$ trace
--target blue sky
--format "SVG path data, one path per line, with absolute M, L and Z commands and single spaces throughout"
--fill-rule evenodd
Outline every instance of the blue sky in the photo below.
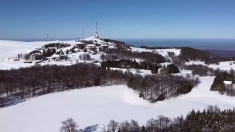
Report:
M 235 0 L 0 0 L 0 34 L 2 39 L 39 39 L 46 38 L 46 34 L 49 33 L 49 38 L 53 38 L 55 33 L 56 38 L 75 38 L 78 33 L 81 37 L 82 32 L 80 27 L 85 26 L 85 37 L 93 36 L 95 32 L 95 21 L 98 21 L 100 36 L 106 38 L 235 38 Z

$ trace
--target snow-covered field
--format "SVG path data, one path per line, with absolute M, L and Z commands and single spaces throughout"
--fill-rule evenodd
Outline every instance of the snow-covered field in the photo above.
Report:
M 152 70 L 145 70 L 141 69 L 137 70 L 133 68 L 127 69 L 130 70 L 128 71 L 134 74 L 139 74 L 143 76 L 152 74 L 151 71 Z M 128 70 L 124 68 L 110 68 L 113 70 L 120 70 L 124 72 L 125 72 Z
M 171 117 L 175 117 L 182 114 L 185 115 L 193 109 L 198 110 L 202 110 L 209 105 L 218 105 L 221 109 L 228 108 L 233 108 L 235 105 L 234 98 L 220 95 L 216 92 L 212 92 L 209 90 L 214 78 L 215 77 L 200 77 L 202 82 L 198 87 L 193 89 L 189 94 L 170 99 L 152 104 L 138 97 L 138 94 L 134 93 L 134 91 L 122 85 L 117 86 L 97 87 L 88 88 L 49 94 L 34 98 L 13 106 L 0 109 L 0 127 L 2 132 L 58 132 L 61 125 L 61 121 L 70 118 L 74 118 L 77 122 L 80 128 L 82 128 L 99 123 L 99 127 L 103 127 L 103 124 L 107 125 L 110 119 L 113 119 L 117 121 L 121 121 L 133 119 L 137 120 L 142 125 L 146 123 L 146 121 L 152 117 L 155 118 L 160 114 Z

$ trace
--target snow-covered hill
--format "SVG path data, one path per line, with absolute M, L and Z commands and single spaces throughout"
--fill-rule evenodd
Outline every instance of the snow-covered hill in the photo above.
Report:
M 49 94 L 29 99 L 14 106 L 4 108 L 0 108 L 0 130 L 5 130 L 2 132 L 58 132 L 61 125 L 61 121 L 70 118 L 74 118 L 77 122 L 81 129 L 82 128 L 92 125 L 99 124 L 99 128 L 106 124 L 112 119 L 119 121 L 134 119 L 138 121 L 142 126 L 151 117 L 155 118 L 160 114 L 171 117 L 175 117 L 182 114 L 185 115 L 193 109 L 198 110 L 202 110 L 209 105 L 218 105 L 221 109 L 232 108 L 235 106 L 234 98 L 227 96 L 220 95 L 219 93 L 210 91 L 211 84 L 213 83 L 214 77 L 200 77 L 201 83 L 188 94 L 166 100 L 152 104 L 138 96 L 134 91 L 123 85 L 114 86 L 98 87 L 87 88 Z M 6 57 L 15 57 L 20 53 L 28 53 L 37 48 L 39 48 L 48 43 L 57 43 L 63 41 L 58 41 L 25 42 L 0 40 L 0 70 L 32 66 L 32 64 L 24 63 L 21 61 L 10 62 L 5 60 Z M 74 53 L 68 53 L 68 60 L 54 61 L 45 61 L 40 64 L 42 65 L 50 64 L 65 65 L 69 65 L 85 61 L 80 59 L 80 55 L 86 53 L 82 51 Z M 176 56 L 180 55 L 181 51 L 180 49 L 155 49 L 153 50 L 141 48 L 131 47 L 131 51 L 146 52 L 155 52 L 167 58 L 168 52 L 173 52 Z M 219 65 L 207 65 L 215 69 L 219 68 L 224 70 L 235 69 L 235 65 L 230 62 L 220 62 Z M 109 45 L 111 48 L 116 46 L 113 43 L 104 41 L 93 37 L 84 39 L 87 41 L 92 41 L 100 45 Z M 135 74 L 136 73 L 144 75 L 152 74 L 150 70 L 145 70 L 141 69 L 137 71 L 136 69 L 130 68 L 129 71 Z M 73 48 L 78 43 L 73 40 L 71 41 L 64 41 L 62 42 L 72 45 L 61 49 L 64 52 Z M 94 54 L 90 54 L 91 58 L 90 60 L 86 60 L 86 62 L 94 62 L 94 60 L 100 60 L 101 52 Z M 191 74 L 190 70 L 181 69 L 181 72 L 174 75 L 182 75 Z M 185 64 L 200 64 L 205 65 L 205 62 L 199 62 L 191 61 Z M 171 64 L 171 62 L 164 62 L 159 65 L 165 66 Z M 110 68 L 125 71 L 128 69 L 122 68 Z M 137 58 L 137 62 L 141 61 L 141 59 Z
M 44 41 L 30 42 L 14 41 L 4 40 L 0 40 L 0 70 L 15 68 L 17 68 L 31 66 L 30 64 L 21 62 L 19 61 L 13 62 L 9 62 L 5 61 L 5 58 L 17 57 L 17 54 L 23 53 L 22 54 L 31 52 L 32 51 L 36 48 L 39 48 L 48 43 L 52 43 L 63 42 L 61 41 Z M 75 44 L 75 41 L 73 40 L 71 41 L 62 41 L 65 43 Z
M 117 121 L 122 121 L 132 119 L 136 119 L 142 126 L 151 117 L 155 118 L 160 114 L 171 117 L 175 117 L 182 114 L 185 115 L 192 109 L 198 110 L 202 110 L 209 105 L 218 105 L 221 109 L 234 107 L 235 103 L 232 97 L 223 96 L 216 92 L 212 92 L 209 90 L 214 78 L 215 77 L 200 77 L 202 82 L 198 87 L 193 89 L 189 94 L 181 96 L 153 104 L 151 104 L 145 100 L 139 98 L 137 94 L 132 90 L 123 85 L 102 87 L 96 87 L 74 90 L 44 95 L 39 97 L 33 98 L 17 105 L 0 109 L 0 127 L 2 132 L 55 132 L 59 131 L 61 125 L 61 121 L 70 117 L 76 120 L 80 128 L 82 128 L 99 123 L 99 127 L 103 127 L 103 124 L 108 125 L 109 120 L 113 119 Z
M 67 41 L 48 41 L 28 42 L 14 41 L 4 40 L 0 40 L 0 70 L 2 70 L 14 68 L 17 68 L 31 66 L 33 65 L 28 63 L 23 63 L 22 61 L 18 61 L 12 62 L 5 61 L 5 58 L 12 58 L 12 57 L 16 58 L 18 54 L 22 53 L 23 54 L 28 53 L 36 49 L 36 48 L 40 48 L 49 43 L 66 43 L 71 45 L 71 46 L 59 49 L 57 49 L 57 51 L 61 50 L 65 53 L 68 50 L 72 49 L 77 44 L 82 42 L 76 42 L 75 40 Z M 68 58 L 70 58 L 66 61 L 45 61 L 40 64 L 43 65 L 50 64 L 65 65 L 69 65 L 74 64 L 80 62 L 92 62 L 96 60 L 100 61 L 100 57 L 102 53 L 103 52 L 99 52 L 96 54 L 91 54 L 90 52 L 91 60 L 86 60 L 86 61 L 79 59 L 80 55 L 86 53 L 82 51 L 74 53 L 68 54 Z M 160 49 L 152 50 L 141 48 L 131 47 L 132 52 L 133 51 L 144 52 L 155 52 L 160 54 L 165 57 L 165 55 L 166 57 L 168 52 L 174 52 L 176 56 L 180 54 L 180 49 Z M 111 42 L 106 42 L 103 40 L 94 37 L 90 37 L 85 39 L 85 41 L 90 41 L 97 44 L 101 46 L 107 46 L 110 48 L 115 48 L 115 44 Z

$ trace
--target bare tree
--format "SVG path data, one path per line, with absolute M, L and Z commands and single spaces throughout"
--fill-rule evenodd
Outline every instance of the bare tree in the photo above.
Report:
M 69 118 L 65 121 L 62 121 L 62 125 L 60 129 L 60 132 L 78 132 L 78 126 L 76 122 L 73 120 L 75 119 Z
M 130 123 L 131 128 L 131 132 L 139 132 L 140 130 L 140 128 L 138 122 L 134 120 L 131 120 Z
M 108 125 L 108 131 L 111 132 L 115 132 L 117 129 L 119 125 L 118 122 L 114 121 L 115 120 L 110 120 L 110 121 Z

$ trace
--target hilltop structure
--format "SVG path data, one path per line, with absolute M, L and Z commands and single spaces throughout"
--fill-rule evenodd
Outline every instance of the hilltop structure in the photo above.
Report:
M 95 38 L 99 39 L 97 38 L 99 38 L 98 31 L 98 25 L 96 20 L 96 33 Z

